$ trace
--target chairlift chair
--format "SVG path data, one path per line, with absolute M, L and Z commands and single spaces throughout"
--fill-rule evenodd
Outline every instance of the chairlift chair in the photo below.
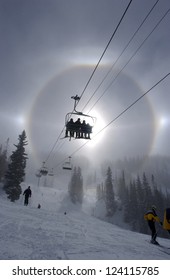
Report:
M 72 170 L 71 157 L 69 157 L 67 161 L 66 160 L 62 167 L 64 170 Z
M 40 178 L 41 176 L 40 170 L 38 170 L 35 175 L 36 175 L 36 177 Z
M 45 162 L 43 162 L 43 164 L 40 170 L 40 174 L 44 176 L 46 176 L 48 174 L 48 170 L 46 166 L 45 167 Z
M 52 168 L 50 172 L 48 172 L 48 176 L 54 176 L 53 170 Z
M 78 139 L 90 139 L 90 136 L 92 132 L 92 129 L 95 123 L 96 119 L 96 118 L 87 114 L 85 114 L 81 112 L 76 111 L 76 106 L 81 97 L 75 96 L 70 97 L 73 98 L 75 102 L 74 104 L 74 108 L 73 112 L 70 112 L 66 114 L 65 121 L 66 130 L 64 139 L 65 138 L 69 137 L 71 141 L 71 138 Z M 75 121 L 72 119 L 76 119 L 74 118 L 77 117 L 77 120 Z

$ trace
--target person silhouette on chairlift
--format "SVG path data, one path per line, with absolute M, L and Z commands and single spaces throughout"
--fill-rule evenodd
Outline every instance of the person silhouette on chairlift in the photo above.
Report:
M 86 125 L 86 138 L 89 139 L 90 139 L 90 135 L 92 132 L 92 127 L 88 122 Z
M 75 124 L 72 117 L 70 120 L 70 121 L 67 122 L 66 127 L 66 132 L 65 137 L 69 137 L 67 136 L 71 137 L 69 138 L 74 137 L 74 126 Z M 69 131 L 69 136 L 68 134 Z
M 87 130 L 88 130 L 87 125 L 85 120 L 84 119 L 81 125 L 81 132 L 80 137 L 82 138 L 86 138 Z
M 82 125 L 79 117 L 75 123 L 75 124 L 76 138 L 80 138 L 81 129 L 81 125 Z

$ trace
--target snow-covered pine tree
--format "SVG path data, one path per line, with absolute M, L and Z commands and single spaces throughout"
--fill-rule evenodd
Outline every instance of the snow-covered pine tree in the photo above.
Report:
M 79 167 L 77 168 L 75 167 L 72 175 L 71 180 L 69 184 L 69 195 L 71 199 L 72 202 L 76 204 L 78 201 L 81 204 L 83 200 L 83 178 L 81 172 L 81 168 Z
M 113 182 L 111 168 L 109 167 L 108 166 L 107 173 L 105 184 L 105 196 L 106 210 L 106 214 L 108 217 L 112 217 L 114 213 L 115 209 L 115 202 L 114 197 Z
M 8 168 L 5 176 L 5 180 L 4 189 L 7 195 L 8 199 L 9 199 L 13 202 L 19 199 L 21 192 L 22 192 L 20 184 L 24 181 L 25 175 L 25 171 L 26 165 L 27 155 L 25 152 L 25 147 L 28 143 L 27 144 L 25 129 L 18 138 L 19 141 L 17 145 L 13 144 L 16 148 L 16 150 L 12 152 L 11 156 L 10 157 L 10 163 L 8 164 Z

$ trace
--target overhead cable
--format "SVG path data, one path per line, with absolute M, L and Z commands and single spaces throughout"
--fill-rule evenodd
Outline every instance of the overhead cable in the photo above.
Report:
M 108 127 L 119 118 L 126 112 L 131 108 L 145 96 L 152 90 L 156 87 L 167 78 L 170 74 L 170 72 L 168 73 L 162 78 L 157 82 L 148 90 L 133 102 L 119 114 L 105 126 L 97 133 L 92 137 L 92 141 L 97 135 L 99 134 Z M 87 141 L 72 153 L 70 156 L 72 156 L 80 150 L 90 141 L 91 141 L 91 140 L 89 140 Z
M 170 7 L 166 12 L 154 27 L 152 30 L 140 45 L 133 54 L 122 68 L 117 74 L 111 82 L 104 91 L 101 95 L 93 105 L 88 112 L 89 113 L 99 101 L 105 94 L 107 91 L 115 81 L 120 74 L 125 68 L 134 57 L 144 44 L 151 35 L 156 29 L 162 21 L 167 15 L 170 11 Z
M 92 73 L 85 86 L 83 91 L 82 92 L 80 96 L 80 99 L 81 99 L 90 82 L 100 63 L 109 46 L 115 35 L 120 25 L 128 10 L 133 0 L 130 0 L 130 1 L 125 10 L 120 20 L 113 33 L 104 50 L 97 63 Z M 78 104 L 80 100 L 77 103 L 77 106 Z
M 118 61 L 130 44 L 131 42 L 134 38 L 145 22 L 160 0 L 157 0 L 150 10 L 141 23 L 130 39 L 118 57 L 111 67 L 106 74 L 96 89 L 91 96 L 88 101 L 83 108 L 82 111 L 84 110 L 94 96 L 101 86 L 113 69 Z
M 94 69 L 83 90 L 80 96 L 80 99 L 81 99 L 91 80 L 99 65 L 110 44 L 113 39 L 113 38 L 115 35 L 120 25 L 128 10 L 133 0 L 130 0 L 121 18 L 112 35 L 105 48 Z M 62 134 L 64 130 L 65 125 L 62 130 L 54 144 L 47 157 L 45 161 L 46 162 L 49 158 L 55 147 Z M 79 102 L 81 100 L 79 100 L 76 105 L 77 106 Z

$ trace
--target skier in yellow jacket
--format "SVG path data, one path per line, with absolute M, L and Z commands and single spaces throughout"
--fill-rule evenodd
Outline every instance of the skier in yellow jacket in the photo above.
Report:
M 164 212 L 164 215 L 163 228 L 168 231 L 169 235 L 170 233 L 170 208 L 166 208 Z
M 161 223 L 160 219 L 156 213 L 156 206 L 153 205 L 150 210 L 149 209 L 145 215 L 144 214 L 144 219 L 147 220 L 149 228 L 150 228 L 151 232 L 151 243 L 158 245 L 160 244 L 156 241 L 157 234 L 155 226 L 155 222 L 157 222 L 161 224 L 162 226 L 162 221 Z

